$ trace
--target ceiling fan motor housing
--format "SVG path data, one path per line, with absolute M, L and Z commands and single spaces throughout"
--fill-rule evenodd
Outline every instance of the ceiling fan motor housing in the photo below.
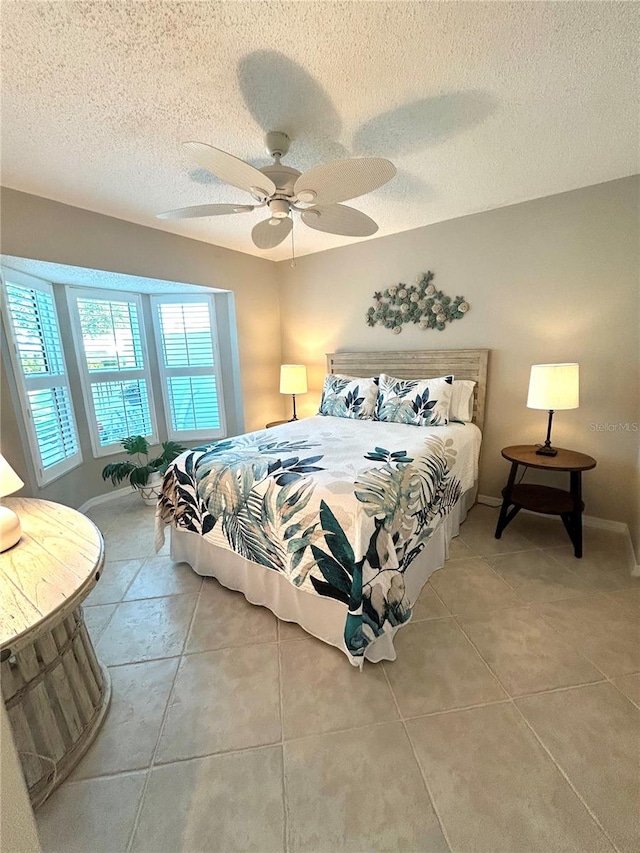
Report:
M 296 169 L 277 163 L 272 165 L 261 168 L 260 172 L 269 177 L 276 185 L 278 194 L 283 196 L 290 197 L 294 196 L 294 186 L 297 179 L 301 173 Z

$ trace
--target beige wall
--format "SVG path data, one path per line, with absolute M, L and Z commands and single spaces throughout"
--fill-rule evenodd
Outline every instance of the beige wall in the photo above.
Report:
M 5 853 L 40 853 L 40 846 L 33 813 L 14 741 L 9 719 L 4 703 L 0 701 L 0 849 Z
M 235 294 L 246 430 L 284 416 L 288 403 L 277 392 L 280 361 L 304 362 L 309 366 L 310 392 L 298 400 L 302 415 L 315 412 L 325 371 L 324 354 L 335 349 L 400 349 L 486 347 L 491 350 L 487 408 L 480 485 L 482 494 L 498 496 L 509 468 L 499 452 L 507 444 L 538 441 L 544 437 L 546 414 L 525 408 L 529 366 L 535 362 L 578 361 L 581 367 L 581 409 L 556 414 L 553 443 L 593 454 L 599 466 L 584 476 L 585 496 L 588 514 L 628 523 L 640 555 L 640 509 L 638 451 L 640 432 L 593 431 L 591 423 L 637 423 L 640 418 L 639 380 L 640 254 L 638 225 L 640 178 L 634 177 L 479 214 L 300 258 L 295 269 L 141 226 L 5 189 L 2 195 L 2 252 L 12 255 L 167 280 L 185 281 L 232 290 Z M 382 328 L 365 326 L 364 315 L 373 291 L 413 277 L 428 268 L 436 273 L 435 283 L 450 295 L 463 294 L 472 305 L 470 313 L 440 333 L 407 326 L 399 337 Z M 14 447 L 19 431 L 2 376 L 2 441 Z M 76 505 L 97 493 L 82 495 L 79 479 L 69 498 L 69 480 L 61 479 L 55 498 Z
M 277 270 L 273 263 L 243 254 L 4 188 L 0 197 L 1 251 L 8 255 L 164 280 L 185 282 L 230 290 L 234 293 L 246 431 L 261 428 L 266 422 L 283 417 L 284 401 L 278 392 L 279 367 L 281 360 L 281 335 Z M 0 406 L 2 447 L 24 480 L 32 480 L 29 492 L 33 495 L 78 506 L 92 497 L 112 488 L 99 477 L 106 460 L 92 458 L 86 429 L 81 436 L 86 464 L 42 489 L 35 488 L 18 441 L 20 426 L 16 419 L 3 365 Z M 61 308 L 61 321 L 66 328 L 64 300 L 58 300 Z
M 546 414 L 525 408 L 531 363 L 579 361 L 581 373 L 581 404 L 579 410 L 556 413 L 553 436 L 556 445 L 583 451 L 596 457 L 599 466 L 583 476 L 587 514 L 625 522 L 632 526 L 638 555 L 640 551 L 637 462 L 640 432 L 593 432 L 591 423 L 637 423 L 639 384 L 638 270 L 639 266 L 638 200 L 640 181 L 637 176 L 458 219 L 298 259 L 295 270 L 280 262 L 283 359 L 310 365 L 310 394 L 300 399 L 301 414 L 311 414 L 317 405 L 324 373 L 324 354 L 333 350 L 435 349 L 485 347 L 491 349 L 480 493 L 498 497 L 506 479 L 509 465 L 500 457 L 500 448 L 510 444 L 535 442 L 545 438 Z M 374 290 L 413 280 L 417 273 L 430 269 L 435 273 L 434 283 L 452 296 L 462 293 L 472 306 L 468 315 L 439 332 L 406 325 L 398 337 L 382 327 L 368 328 L 363 320 Z

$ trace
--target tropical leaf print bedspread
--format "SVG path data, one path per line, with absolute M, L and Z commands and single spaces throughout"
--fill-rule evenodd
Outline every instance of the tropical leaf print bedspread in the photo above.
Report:
M 345 647 L 353 659 L 361 659 L 368 644 L 409 619 L 413 602 L 407 599 L 404 576 L 442 519 L 477 478 L 480 431 L 472 424 L 458 424 L 434 428 L 327 417 L 315 417 L 225 440 L 184 453 L 167 470 L 158 507 L 159 530 L 167 524 L 202 535 L 213 544 L 232 551 L 265 568 L 285 574 L 291 583 L 309 593 L 332 598 L 345 604 Z

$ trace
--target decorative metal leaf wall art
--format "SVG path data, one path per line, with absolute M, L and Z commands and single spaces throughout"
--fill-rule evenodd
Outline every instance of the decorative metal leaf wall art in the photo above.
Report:
M 412 323 L 417 325 L 422 329 L 431 329 L 444 330 L 447 323 L 463 318 L 470 308 L 463 296 L 457 296 L 453 299 L 437 289 L 433 283 L 434 274 L 430 271 L 418 275 L 414 285 L 399 284 L 373 294 L 374 304 L 368 308 L 365 318 L 369 326 L 381 325 L 397 334 L 401 333 L 403 324 Z

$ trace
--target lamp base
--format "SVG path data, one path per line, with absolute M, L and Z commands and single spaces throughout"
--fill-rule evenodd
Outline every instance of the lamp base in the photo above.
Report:
M 543 445 L 537 445 L 536 454 L 539 455 L 552 457 L 557 455 L 557 450 L 551 446 L 551 433 L 554 410 L 549 410 L 548 424 L 546 438 Z
M 22 532 L 20 521 L 16 513 L 4 506 L 0 506 L 0 553 L 14 546 L 20 540 Z
M 552 457 L 557 455 L 558 450 L 551 446 L 543 445 L 538 445 L 536 451 L 535 450 L 536 455 L 539 455 Z

